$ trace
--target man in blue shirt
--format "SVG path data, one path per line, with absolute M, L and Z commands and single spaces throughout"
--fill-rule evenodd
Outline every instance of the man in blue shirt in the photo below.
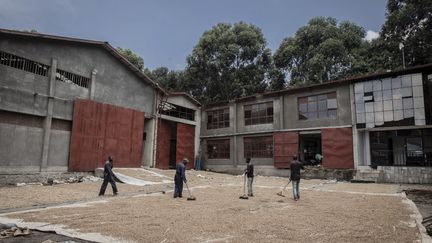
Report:
M 186 184 L 187 180 L 185 175 L 185 171 L 188 160 L 187 158 L 183 158 L 183 160 L 176 165 L 176 173 L 174 178 L 175 186 L 174 194 L 174 198 L 180 197 L 181 198 L 182 197 L 183 183 L 184 181 Z
M 104 180 L 102 185 L 100 189 L 99 196 L 103 196 L 105 192 L 108 182 L 111 184 L 114 196 L 115 195 L 119 194 L 118 193 L 115 181 L 114 180 L 114 175 L 112 170 L 113 166 L 113 158 L 112 156 L 108 156 L 108 160 L 105 162 L 104 169 Z

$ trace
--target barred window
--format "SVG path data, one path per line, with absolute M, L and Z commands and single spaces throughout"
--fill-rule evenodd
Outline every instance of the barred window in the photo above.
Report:
M 329 118 L 335 118 L 337 115 L 337 103 L 336 92 L 333 92 L 325 94 L 303 97 L 298 98 L 298 105 L 299 119 L 302 120 L 312 119 Z
M 228 139 L 222 139 L 218 140 L 208 140 L 207 143 L 207 148 L 208 158 L 211 159 L 229 159 L 230 157 L 230 140 Z
M 229 110 L 227 107 L 226 109 L 222 109 L 216 110 L 207 111 L 207 129 L 215 129 L 229 127 Z
M 86 88 L 90 87 L 89 86 L 90 80 L 91 79 L 80 75 L 69 72 L 59 69 L 57 69 L 56 76 L 56 80 L 71 84 L 73 84 Z
M 244 140 L 244 157 L 247 158 L 247 157 L 252 158 L 272 158 L 273 156 L 273 136 L 262 136 L 258 137 L 245 137 Z
M 161 114 L 167 115 L 170 116 L 189 120 L 194 121 L 195 119 L 195 110 L 191 109 L 181 106 L 173 104 L 168 102 L 164 102 L 164 103 L 160 105 L 159 112 Z
M 6 52 L 0 51 L 0 64 L 14 68 L 33 73 L 42 76 L 48 76 L 48 74 L 49 66 L 38 62 L 14 55 Z
M 255 104 L 249 105 L 245 105 L 244 108 L 244 113 L 245 125 L 263 124 L 272 123 L 273 123 L 273 102 L 266 102 L 264 103 Z

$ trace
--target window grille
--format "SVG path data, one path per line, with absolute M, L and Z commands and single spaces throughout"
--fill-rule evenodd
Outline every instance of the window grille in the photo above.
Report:
M 213 129 L 224 128 L 229 127 L 229 109 L 227 108 L 225 109 L 213 110 L 207 111 L 207 129 Z
M 48 76 L 48 74 L 49 66 L 38 62 L 14 55 L 6 52 L 0 51 L 0 64 L 7 66 L 36 74 L 42 76 Z
M 208 158 L 211 159 L 229 159 L 230 157 L 230 140 L 228 139 L 222 139 L 218 140 L 208 140 L 207 142 L 207 146 Z
M 160 114 L 162 114 L 174 117 L 185 119 L 193 121 L 195 120 L 195 110 L 191 109 L 181 106 L 173 104 L 168 102 L 164 102 L 164 103 L 159 111 Z
M 245 105 L 244 108 L 244 113 L 245 125 L 265 124 L 272 123 L 273 123 L 273 102 L 266 102 L 264 103 L 255 104 L 249 105 Z
M 244 157 L 247 158 L 247 157 L 252 158 L 272 158 L 273 156 L 273 136 L 262 136 L 258 137 L 245 137 L 244 140 Z
M 56 80 L 71 84 L 73 84 L 86 88 L 90 87 L 89 86 L 90 80 L 91 79 L 77 74 L 72 73 L 59 69 L 57 69 L 56 76 Z

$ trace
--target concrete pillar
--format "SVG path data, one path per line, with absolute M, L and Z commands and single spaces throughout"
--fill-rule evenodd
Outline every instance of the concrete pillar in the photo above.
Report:
M 95 69 L 92 70 L 90 85 L 89 88 L 89 99 L 92 100 L 94 99 L 96 83 L 96 78 L 97 70 Z
M 356 118 L 355 101 L 354 86 L 355 85 L 351 84 L 349 86 L 350 90 L 350 94 L 349 92 L 350 98 L 351 117 L 352 127 L 352 132 L 353 148 L 353 152 L 354 168 L 358 168 L 359 164 L 359 152 L 358 147 L 359 149 L 358 142 L 358 133 L 356 123 Z
M 49 92 L 48 97 L 47 114 L 44 120 L 43 127 L 44 133 L 43 137 L 42 154 L 40 169 L 40 171 L 47 171 L 48 165 L 49 146 L 50 142 L 51 125 L 52 123 L 53 110 L 55 90 L 56 75 L 57 65 L 57 61 L 56 59 L 52 59 L 49 77 Z
M 235 101 L 233 104 L 234 111 L 233 114 L 233 126 L 234 130 L 233 145 L 233 151 L 234 149 L 233 158 L 233 166 L 236 167 L 237 167 L 238 163 L 238 157 L 237 140 L 237 115 L 238 113 L 237 108 L 237 104 Z
M 279 113 L 280 119 L 280 128 L 278 129 L 284 129 L 284 96 L 283 93 L 280 97 L 280 109 Z
M 371 165 L 371 161 L 370 146 L 370 138 L 369 131 L 365 131 L 364 136 L 364 159 L 366 163 L 367 166 Z

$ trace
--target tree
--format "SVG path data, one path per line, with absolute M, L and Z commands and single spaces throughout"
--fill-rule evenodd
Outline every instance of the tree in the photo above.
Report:
M 387 61 L 385 66 L 380 65 L 381 68 L 389 68 L 393 69 L 398 67 L 402 67 L 402 54 L 399 48 L 401 42 L 404 46 L 403 51 L 404 51 L 406 66 L 410 66 L 424 64 L 432 62 L 432 1 L 408 0 L 388 0 L 387 5 L 386 21 L 381 29 L 379 42 L 381 48 L 377 54 L 385 57 Z
M 175 71 L 171 70 L 171 71 L 166 67 L 159 67 L 151 71 L 149 69 L 145 69 L 145 73 L 154 81 L 158 83 L 159 85 L 168 90 L 176 91 L 180 91 L 181 87 L 180 86 L 180 82 L 182 78 L 183 74 L 183 71 Z
M 126 48 L 116 47 L 117 51 L 130 62 L 141 71 L 144 71 L 144 60 L 139 55 L 135 54 L 132 50 Z
M 368 65 L 364 66 L 359 62 L 361 50 L 365 47 L 365 32 L 362 27 L 350 22 L 342 22 L 338 25 L 336 19 L 332 18 L 317 17 L 310 20 L 307 26 L 302 27 L 296 32 L 295 36 L 286 38 L 281 43 L 274 56 L 275 64 L 285 75 L 292 85 L 294 84 L 317 83 L 335 79 L 363 72 L 368 69 Z
M 222 23 L 217 24 L 209 30 L 203 33 L 199 41 L 187 59 L 187 66 L 182 87 L 202 102 L 210 102 L 226 100 L 261 92 L 265 90 L 268 80 L 268 73 L 271 67 L 272 62 L 271 51 L 266 47 L 267 43 L 261 31 L 258 27 L 242 22 L 233 25 Z

